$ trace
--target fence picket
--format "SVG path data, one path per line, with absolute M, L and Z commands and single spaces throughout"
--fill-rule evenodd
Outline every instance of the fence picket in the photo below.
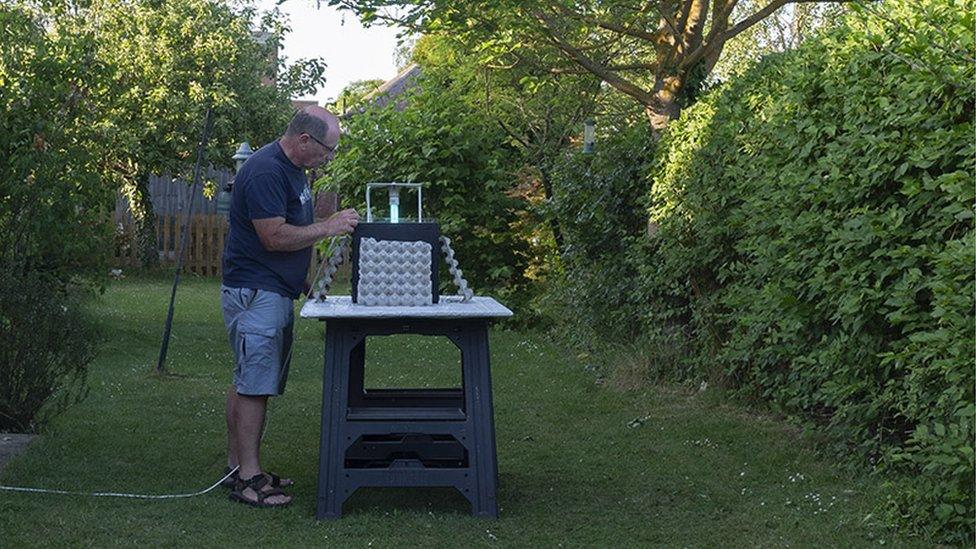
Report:
M 209 214 L 205 214 L 207 222 L 206 225 L 206 243 L 207 261 L 206 276 L 213 276 L 215 271 L 213 262 L 214 252 L 213 238 L 214 218 L 213 214 Z
M 203 268 L 203 234 L 204 224 L 201 215 L 195 215 L 195 225 L 197 238 L 196 239 L 197 248 L 196 249 L 196 268 L 195 273 L 198 275 L 204 275 Z
M 221 215 L 218 220 L 218 229 L 217 233 L 218 237 L 217 245 L 218 249 L 217 256 L 218 259 L 217 276 L 222 276 L 222 256 L 228 225 L 225 217 Z

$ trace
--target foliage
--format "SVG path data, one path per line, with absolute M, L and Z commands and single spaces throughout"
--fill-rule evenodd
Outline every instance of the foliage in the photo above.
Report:
M 133 162 L 132 170 L 150 173 L 172 172 L 185 174 L 192 163 L 206 107 L 212 107 L 217 121 L 210 138 L 212 152 L 230 150 L 244 137 L 261 143 L 273 140 L 291 115 L 289 96 L 312 91 L 323 81 L 324 64 L 319 59 L 301 60 L 289 69 L 281 59 L 272 62 L 287 27 L 276 10 L 265 15 L 254 29 L 255 8 L 246 3 L 238 7 L 214 0 L 144 0 L 128 3 L 97 0 L 82 10 L 82 19 L 67 19 L 65 23 L 78 25 L 78 30 L 97 34 L 97 56 L 112 69 L 113 83 L 97 98 L 108 114 L 101 127 L 106 137 L 117 144 L 119 162 Z M 207 160 L 221 164 L 229 164 L 228 155 L 220 152 Z M 260 85 L 262 79 L 274 79 L 274 85 Z
M 0 123 L 0 191 L 0 432 L 33 430 L 85 394 L 85 369 L 94 356 L 94 342 L 89 325 L 67 288 L 72 280 L 84 279 L 102 270 L 110 232 L 105 209 L 112 196 L 96 168 L 99 149 L 97 133 L 93 129 L 97 114 L 83 98 L 104 81 L 106 68 L 86 55 L 92 45 L 88 36 L 47 34 L 37 11 L 20 5 L 1 4 L 0 25 L 5 34 L 0 46 Z
M 43 274 L 3 270 L 0 274 L 0 432 L 32 432 L 87 394 L 87 367 L 96 355 L 96 333 L 93 322 L 82 312 L 78 302 L 80 294 L 59 289 L 59 281 Z
M 588 74 L 550 74 L 545 61 L 524 51 L 517 63 L 501 68 L 495 67 L 477 50 L 478 44 L 466 43 L 456 37 L 422 36 L 415 45 L 414 58 L 426 71 L 443 75 L 451 90 L 488 124 L 496 124 L 503 130 L 506 141 L 515 151 L 511 162 L 518 168 L 510 195 L 522 202 L 515 223 L 511 226 L 525 246 L 527 261 L 525 276 L 537 286 L 547 285 L 557 250 L 564 248 L 560 219 L 550 206 L 554 197 L 553 172 L 566 150 L 579 147 L 578 138 L 585 119 L 593 116 L 609 100 L 596 79 Z M 532 317 L 538 317 L 537 304 L 526 295 Z
M 378 21 L 395 23 L 413 31 L 454 37 L 474 46 L 473 53 L 498 66 L 509 66 L 519 63 L 526 56 L 542 59 L 553 72 L 578 71 L 590 74 L 631 98 L 645 109 L 652 128 L 662 131 L 713 70 L 728 43 L 790 2 L 783 0 L 762 3 L 727 0 L 680 2 L 669 0 L 594 0 L 582 2 L 543 0 L 466 1 L 402 0 L 329 0 L 329 4 L 354 11 L 367 25 Z
M 69 378 L 83 386 L 82 368 L 91 357 L 83 324 L 63 327 L 58 340 L 50 322 L 81 323 L 70 294 L 92 288 L 90 282 L 104 275 L 111 238 L 110 213 L 116 189 L 127 189 L 144 200 L 134 212 L 149 212 L 146 174 L 168 170 L 178 173 L 191 162 L 205 104 L 213 105 L 218 120 L 211 142 L 217 160 L 225 160 L 232 143 L 245 136 L 270 139 L 288 117 L 288 94 L 321 76 L 321 63 L 298 63 L 314 74 L 297 79 L 284 77 L 277 88 L 260 86 L 261 77 L 280 69 L 267 61 L 274 43 L 254 41 L 251 30 L 252 7 L 232 7 L 215 0 L 183 0 L 115 2 L 100 1 L 67 3 L 21 1 L 0 3 L 0 130 L 0 271 L 4 276 L 2 365 L 12 393 L 5 396 L 3 415 L 16 418 L 17 428 L 27 428 L 43 418 L 30 419 L 46 396 L 71 394 Z M 280 17 L 273 14 L 263 20 L 261 29 L 284 32 Z M 154 216 L 144 216 L 147 233 L 152 237 L 149 256 L 156 258 Z M 41 318 L 44 309 L 51 309 L 50 319 Z
M 248 3 L 230 4 L 216 0 L 142 0 L 131 2 L 96 0 L 51 15 L 55 32 L 92 36 L 93 47 L 88 55 L 111 71 L 108 78 L 88 96 L 102 115 L 96 127 L 107 146 L 102 154 L 102 170 L 128 197 L 138 227 L 140 258 L 149 266 L 157 261 L 155 220 L 148 197 L 148 175 L 166 173 L 187 176 L 193 164 L 206 110 L 212 108 L 215 122 L 209 137 L 207 163 L 229 165 L 229 153 L 243 139 L 261 143 L 272 140 L 291 117 L 290 95 L 313 91 L 323 80 L 324 63 L 319 59 L 302 60 L 288 67 L 276 54 L 280 38 L 288 29 L 277 10 L 264 15 L 255 29 L 256 9 Z
M 335 108 L 337 113 L 344 113 L 353 107 L 357 106 L 361 101 L 379 88 L 385 82 L 381 79 L 365 79 L 351 82 L 344 87 L 331 105 Z
M 746 70 L 763 56 L 771 53 L 792 50 L 824 29 L 833 28 L 848 10 L 845 3 L 810 2 L 787 4 L 766 18 L 734 37 L 724 45 L 721 57 L 716 64 L 710 77 L 711 80 L 726 80 Z M 733 11 L 732 20 L 740 21 L 766 4 L 760 0 L 745 0 L 737 3 Z
M 564 244 L 559 259 L 560 273 L 548 288 L 554 310 L 565 309 L 573 314 L 553 313 L 562 334 L 571 336 L 575 344 L 591 351 L 606 350 L 604 345 L 632 341 L 640 332 L 641 296 L 636 287 L 638 273 L 634 253 L 645 233 L 644 200 L 647 164 L 653 157 L 653 140 L 646 126 L 636 125 L 620 127 L 601 125 L 596 150 L 592 155 L 576 151 L 566 153 L 555 169 L 553 178 L 554 194 L 551 209 L 563 228 Z
M 364 185 L 368 182 L 420 182 L 426 184 L 423 193 L 425 212 L 437 218 L 442 233 L 451 237 L 466 279 L 478 290 L 498 292 L 504 299 L 511 299 L 526 283 L 523 277 L 526 261 L 523 244 L 511 228 L 521 203 L 507 194 L 512 184 L 513 160 L 517 158 L 499 127 L 469 108 L 457 91 L 450 88 L 447 74 L 427 71 L 406 98 L 402 111 L 394 101 L 382 108 L 369 110 L 346 120 L 341 153 L 329 166 L 328 175 L 317 184 L 337 187 L 342 196 L 353 197 L 355 207 L 365 209 Z M 413 197 L 403 196 L 400 200 L 406 205 Z M 411 209 L 405 207 L 401 209 L 406 216 Z
M 92 129 L 99 115 L 84 98 L 102 83 L 106 72 L 104 66 L 88 57 L 90 37 L 46 34 L 38 13 L 20 6 L 4 4 L 0 7 L 0 25 L 6 36 L 0 44 L 0 152 L 4 160 L 0 165 L 0 263 L 5 271 L 43 271 L 63 280 L 74 275 L 85 275 L 101 270 L 109 229 L 105 221 L 107 204 L 112 196 L 96 168 L 100 154 L 99 135 Z
M 934 539 L 972 543 L 974 510 L 973 393 L 974 274 L 973 7 L 970 1 L 941 2 L 930 0 L 856 9 L 842 29 L 805 45 L 797 52 L 773 57 L 700 101 L 670 127 L 653 184 L 651 216 L 659 225 L 643 278 L 652 306 L 645 317 L 647 324 L 687 326 L 689 347 L 699 349 L 699 366 L 721 368 L 731 389 L 743 396 L 768 402 L 785 413 L 805 419 L 845 445 L 839 450 L 892 474 L 891 514 L 900 522 Z

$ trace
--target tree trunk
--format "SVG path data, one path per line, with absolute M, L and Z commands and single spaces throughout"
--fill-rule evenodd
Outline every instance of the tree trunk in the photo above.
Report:
M 684 77 L 675 75 L 668 75 L 659 79 L 655 86 L 653 95 L 654 101 L 645 107 L 645 113 L 650 123 L 652 130 L 652 134 L 655 140 L 659 139 L 670 122 L 679 116 L 681 110 L 677 100 L 683 91 Z
M 159 257 L 156 226 L 156 218 L 151 199 L 148 174 L 138 174 L 134 179 L 127 182 L 123 187 L 123 194 L 127 199 L 134 223 L 136 241 L 137 255 L 142 267 L 156 267 L 159 263 Z
M 561 230 L 558 218 L 552 215 L 547 215 L 547 220 L 553 235 L 558 250 L 561 256 L 564 249 L 564 239 Z M 547 203 L 552 201 L 553 196 L 553 189 L 551 179 L 548 170 L 540 167 L 539 169 L 541 182 L 542 182 Z

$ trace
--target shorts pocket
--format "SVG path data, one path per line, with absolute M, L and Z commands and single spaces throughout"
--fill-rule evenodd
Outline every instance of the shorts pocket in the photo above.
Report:
M 247 328 L 240 330 L 240 359 L 245 370 L 254 370 L 247 373 L 257 373 L 264 370 L 277 371 L 279 359 L 279 343 L 278 330 L 271 328 Z

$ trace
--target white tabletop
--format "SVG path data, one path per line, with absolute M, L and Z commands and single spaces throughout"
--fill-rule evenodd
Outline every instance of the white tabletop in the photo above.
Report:
M 460 296 L 447 296 L 441 295 L 438 303 L 424 306 L 366 306 L 353 303 L 350 296 L 327 296 L 323 301 L 307 300 L 301 310 L 300 317 L 305 318 L 330 319 L 432 318 L 445 319 L 474 318 L 505 318 L 513 316 L 513 312 L 490 297 L 476 296 L 467 302 L 462 302 Z

